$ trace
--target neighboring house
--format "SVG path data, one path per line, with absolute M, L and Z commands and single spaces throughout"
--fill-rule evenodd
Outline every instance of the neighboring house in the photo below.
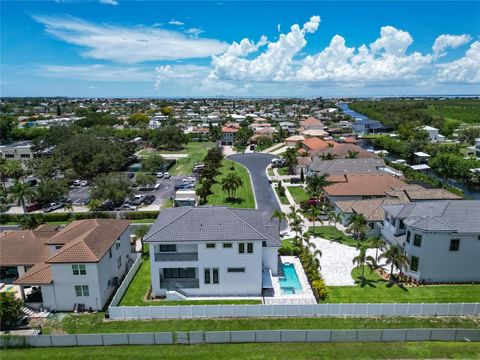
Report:
M 351 127 L 354 132 L 359 134 L 363 134 L 376 133 L 384 130 L 384 128 L 380 121 L 368 119 L 361 119 L 363 120 L 358 120 L 353 123 Z
M 132 263 L 129 226 L 130 222 L 126 220 L 103 219 L 76 220 L 62 228 L 50 225 L 43 225 L 34 230 L 15 230 L 2 232 L 0 236 L 1 253 L 0 264 L 3 273 L 15 274 L 9 278 L 16 285 L 20 285 L 20 292 L 27 305 L 46 308 L 51 311 L 72 311 L 76 309 L 95 310 L 102 310 Z
M 386 197 L 386 191 L 392 190 L 394 188 L 406 185 L 403 181 L 393 176 L 386 174 L 347 174 L 343 175 L 334 175 L 329 178 L 329 180 L 335 183 L 324 188 L 325 196 L 331 204 L 341 200 L 357 200 Z
M 336 143 L 333 141 L 326 141 L 315 137 L 310 137 L 312 138 L 305 138 L 305 140 L 301 143 L 301 147 L 305 152 L 310 153 L 334 147 Z
M 306 136 L 304 137 L 307 138 L 315 137 L 322 138 L 329 137 L 329 133 L 323 130 L 311 129 L 310 129 L 302 132 L 302 135 Z
M 160 214 L 144 240 L 149 245 L 150 253 L 152 292 L 153 296 L 179 297 L 178 293 L 185 296 L 261 296 L 263 287 L 262 278 L 263 273 L 276 275 L 278 271 L 278 250 L 280 243 L 277 226 L 264 224 L 260 211 L 243 209 L 231 209 L 223 207 L 180 207 L 163 210 Z
M 314 117 L 310 117 L 305 120 L 300 122 L 300 127 L 304 129 L 305 130 L 323 130 L 325 126 L 322 122 Z
M 445 142 L 445 136 L 439 134 L 439 129 L 429 126 L 425 126 L 420 129 L 426 131 L 428 134 L 431 142 Z
M 351 153 L 356 153 L 355 157 L 359 159 L 362 158 L 376 158 L 377 155 L 362 148 L 354 144 L 346 143 L 340 143 L 334 142 L 334 147 L 321 148 L 312 152 L 312 154 L 320 157 L 323 155 L 327 156 L 330 153 L 334 158 L 339 159 L 344 159 L 349 157 Z
M 353 158 L 326 160 L 322 160 L 318 157 L 315 157 L 308 168 L 308 173 L 321 175 L 325 174 L 334 175 L 340 175 L 352 173 L 381 173 L 386 167 L 384 160 L 380 158 Z
M 476 138 L 475 141 L 475 145 L 468 147 L 469 153 L 473 154 L 478 158 L 480 158 L 480 138 Z
M 406 276 L 411 277 L 419 281 L 434 282 L 480 282 L 480 201 L 470 200 L 462 201 L 440 201 L 413 203 L 402 205 L 383 205 L 385 213 L 382 235 L 390 244 L 396 244 L 402 247 L 408 257 L 409 263 L 404 272 Z
M 235 134 L 240 130 L 240 126 L 238 124 L 234 123 L 229 123 L 222 127 L 222 136 L 220 140 L 220 144 L 223 145 L 231 146 L 234 144 L 235 138 Z
M 295 130 L 295 123 L 287 121 L 284 121 L 279 123 L 280 128 L 281 128 L 290 132 L 294 132 Z
M 305 139 L 306 138 L 302 135 L 292 135 L 284 140 L 284 145 L 289 146 L 296 146 L 298 143 L 302 143 Z
M 32 148 L 32 143 L 29 141 L 19 141 L 21 142 L 5 143 L 0 146 L 0 153 L 1 157 L 10 160 L 15 160 L 26 161 L 34 158 L 34 154 Z

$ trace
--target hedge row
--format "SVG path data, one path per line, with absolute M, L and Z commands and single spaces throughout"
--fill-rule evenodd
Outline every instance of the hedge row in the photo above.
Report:
M 62 221 L 67 222 L 73 220 L 79 220 L 95 218 L 115 218 L 135 220 L 136 219 L 155 219 L 158 215 L 160 211 L 140 211 L 136 212 L 97 212 L 96 214 L 92 212 L 70 213 L 58 213 L 38 214 L 43 217 L 43 221 L 48 222 L 58 222 Z M 24 215 L 22 214 L 0 214 L 0 223 L 15 222 L 19 222 Z

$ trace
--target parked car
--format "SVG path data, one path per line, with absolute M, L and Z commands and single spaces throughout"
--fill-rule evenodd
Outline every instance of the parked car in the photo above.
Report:
M 107 211 L 113 211 L 115 209 L 115 205 L 113 201 L 109 199 L 103 202 L 100 208 L 100 210 Z
M 136 206 L 126 202 L 122 204 L 119 209 L 122 210 L 136 210 Z
M 157 172 L 156 175 L 157 178 L 163 178 L 164 177 L 164 173 L 162 172 Z
M 145 196 L 143 203 L 146 205 L 151 205 L 155 200 L 155 196 L 153 195 L 149 195 Z
M 62 203 L 58 203 L 59 202 L 55 203 L 51 203 L 46 205 L 43 209 L 44 212 L 47 213 L 52 212 L 61 208 L 63 208 L 64 204 Z
M 88 205 L 90 203 L 91 199 L 89 197 L 87 198 L 83 201 L 84 206 L 85 205 Z
M 37 179 L 30 179 L 26 181 L 26 184 L 30 186 L 31 187 L 33 187 L 37 185 L 38 183 Z
M 72 185 L 76 187 L 81 186 L 81 180 L 77 179 L 78 180 L 74 180 L 72 184 Z
M 146 196 L 138 194 L 132 198 L 127 200 L 126 202 L 132 205 L 137 206 L 141 205 L 143 202 Z
M 80 186 L 85 187 L 89 185 L 90 183 L 90 181 L 88 180 L 83 180 L 80 182 Z
M 182 184 L 177 184 L 174 186 L 174 190 L 178 190 L 193 189 L 194 185 L 195 184 L 187 183 L 180 183 Z
M 302 180 L 298 177 L 292 177 L 291 179 L 290 177 L 290 182 L 291 184 L 295 184 L 302 183 Z
M 171 178 L 171 174 L 169 172 L 165 172 L 164 175 L 164 179 L 170 179 Z
M 63 196 L 59 198 L 57 202 L 64 204 L 72 204 L 72 200 L 65 196 Z
M 128 172 L 127 177 L 129 179 L 133 179 L 135 176 L 136 175 L 132 172 Z
M 286 162 L 285 159 L 277 158 L 276 158 L 271 161 L 271 163 L 272 167 L 276 167 L 278 168 L 284 166 L 285 162 Z
M 27 204 L 25 207 L 26 212 L 31 212 L 39 210 L 43 209 L 42 208 L 42 204 L 38 203 L 30 203 L 32 204 Z

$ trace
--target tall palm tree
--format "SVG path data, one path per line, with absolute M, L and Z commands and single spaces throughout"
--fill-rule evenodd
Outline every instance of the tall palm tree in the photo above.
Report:
M 288 148 L 285 153 L 284 156 L 285 161 L 285 165 L 288 169 L 289 174 L 293 174 L 298 163 L 298 151 L 294 148 Z
M 235 198 L 235 196 L 237 189 L 241 187 L 243 183 L 242 179 L 235 172 L 231 172 L 224 178 L 223 178 L 221 183 L 222 185 L 222 189 L 223 191 L 227 191 L 229 198 Z
M 315 175 L 307 177 L 306 184 L 307 184 L 306 189 L 308 193 L 312 196 L 316 197 L 317 203 L 318 208 L 319 206 L 321 197 L 324 191 L 325 187 L 331 184 L 331 182 L 327 180 L 327 179 L 329 175 L 327 174 L 319 175 L 315 174 Z
M 331 152 L 326 152 L 328 153 L 324 153 L 320 155 L 321 160 L 335 160 L 333 159 L 337 158 L 337 155 L 336 154 L 332 154 Z
M 88 210 L 93 213 L 93 217 L 96 218 L 99 210 L 102 205 L 102 201 L 98 199 L 91 199 L 87 206 Z
M 12 186 L 10 188 L 11 196 L 14 201 L 17 201 L 17 204 L 22 206 L 23 211 L 24 215 L 26 215 L 26 211 L 25 204 L 26 201 L 32 199 L 34 195 L 34 192 L 32 188 L 27 184 L 16 180 Z
M 361 267 L 362 272 L 361 273 L 361 279 L 363 283 L 365 279 L 364 273 L 365 275 L 365 265 L 367 265 L 370 269 L 374 267 L 375 261 L 372 256 L 367 256 L 366 253 L 366 249 L 360 246 L 359 253 L 357 256 L 353 258 L 352 263 L 358 267 Z
M 323 222 L 322 220 L 318 218 L 320 214 L 320 210 L 316 207 L 312 206 L 308 208 L 307 215 L 307 219 L 312 222 L 313 232 L 314 234 L 316 230 L 315 223 L 317 221 L 318 221 L 323 224 Z
M 282 221 L 287 219 L 287 217 L 285 213 L 280 210 L 274 210 L 273 214 L 272 212 L 271 220 L 276 219 L 278 220 L 278 232 L 280 233 Z
M 334 240 L 336 240 L 337 236 L 337 231 L 338 231 L 337 227 L 337 223 L 342 222 L 343 218 L 343 217 L 342 213 L 338 213 L 335 211 L 330 211 L 328 215 L 329 215 L 329 220 L 333 220 L 334 224 Z
M 398 245 L 391 245 L 384 253 L 380 255 L 379 259 L 386 259 L 386 264 L 390 264 L 391 267 L 390 272 L 390 278 L 393 282 L 395 279 L 393 273 L 394 267 L 400 270 L 408 264 L 408 256 L 404 255 L 402 251 Z
M 372 247 L 375 248 L 376 252 L 375 253 L 375 264 L 378 264 L 378 252 L 379 250 L 383 250 L 385 248 L 386 244 L 385 240 L 378 237 L 374 238 L 371 238 L 366 241 L 369 241 Z
M 299 234 L 301 234 L 303 228 L 302 224 L 303 224 L 302 220 L 298 213 L 298 211 L 295 206 L 292 205 L 290 208 L 290 214 L 289 212 L 288 217 L 290 220 L 289 226 L 295 233 L 295 237 L 298 242 L 299 238 Z
M 352 150 L 348 150 L 347 153 L 346 158 L 357 158 L 359 154 L 359 152 L 357 151 Z
M 348 224 L 349 226 L 348 230 L 353 232 L 355 237 L 359 242 L 363 236 L 363 234 L 368 230 L 366 217 L 362 214 L 354 214 L 350 219 Z

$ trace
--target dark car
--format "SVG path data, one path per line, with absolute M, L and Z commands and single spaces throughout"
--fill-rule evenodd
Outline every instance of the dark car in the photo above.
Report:
M 180 183 L 182 184 L 177 184 L 174 186 L 174 190 L 182 190 L 193 189 L 194 185 L 195 184 L 187 183 Z
M 31 180 L 27 180 L 26 183 L 28 186 L 33 187 L 37 185 L 38 183 L 39 182 L 35 179 L 29 179 Z
M 129 179 L 131 179 L 135 177 L 135 174 L 132 172 L 128 172 L 127 177 Z
M 84 206 L 85 205 L 88 205 L 90 203 L 91 199 L 89 197 L 87 198 L 83 201 Z
M 302 180 L 298 177 L 293 177 L 290 179 L 290 183 L 295 184 L 302 183 Z
M 113 211 L 115 209 L 115 205 L 113 201 L 111 200 L 105 200 L 102 204 L 100 208 L 101 210 L 106 211 Z
M 143 203 L 146 205 L 151 205 L 155 200 L 155 196 L 153 195 L 149 195 L 145 196 Z
M 132 205 L 137 206 L 141 205 L 143 202 L 145 198 L 145 196 L 143 195 L 136 195 L 132 198 L 127 200 L 126 202 Z
M 72 200 L 65 196 L 63 196 L 58 199 L 59 204 L 60 203 L 65 204 L 72 204 Z
M 51 204 L 47 204 L 43 209 L 44 212 L 47 213 L 52 212 L 59 209 L 63 207 L 65 205 L 62 203 L 49 203 Z
M 33 203 L 31 204 L 27 204 L 25 207 L 26 212 L 31 212 L 36 211 L 42 209 L 42 204 L 38 203 Z

